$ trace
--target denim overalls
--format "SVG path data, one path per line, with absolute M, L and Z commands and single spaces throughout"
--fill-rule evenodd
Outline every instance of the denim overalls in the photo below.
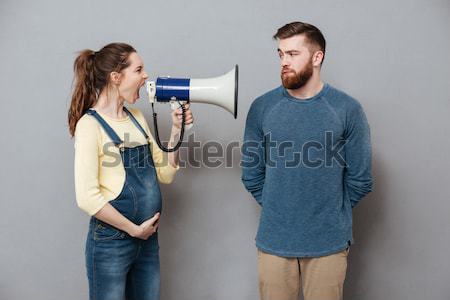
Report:
M 160 288 L 160 274 L 159 249 L 157 233 L 151 235 L 147 241 L 131 237 L 126 233 L 92 217 L 90 223 L 86 246 L 86 265 L 89 284 L 90 300 L 143 300 L 159 300 Z M 118 197 L 108 202 L 132 222 L 138 225 L 150 218 L 156 213 L 161 211 L 161 197 L 160 190 L 149 144 L 129 148 L 123 146 L 123 142 L 115 132 L 95 110 L 89 109 L 87 113 L 96 118 L 113 142 L 120 150 L 120 154 L 126 173 L 124 186 Z M 149 142 L 148 135 L 130 112 L 125 107 L 124 110 L 132 121 Z

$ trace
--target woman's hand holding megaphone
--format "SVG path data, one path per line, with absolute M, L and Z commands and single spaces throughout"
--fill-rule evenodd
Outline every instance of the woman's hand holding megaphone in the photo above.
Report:
M 173 110 L 171 114 L 172 118 L 173 127 L 174 127 L 178 130 L 182 129 L 181 128 L 182 120 L 182 110 L 179 106 L 179 108 Z M 185 125 L 191 125 L 187 127 L 191 128 L 192 125 L 194 120 L 193 115 L 190 109 L 190 104 L 188 103 L 184 105 L 185 109 Z

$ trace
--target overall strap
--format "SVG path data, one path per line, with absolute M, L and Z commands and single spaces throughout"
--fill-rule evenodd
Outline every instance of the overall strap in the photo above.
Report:
M 147 141 L 149 138 L 149 137 L 143 128 L 135 118 L 129 110 L 125 107 L 123 107 L 123 110 L 128 114 L 132 121 L 135 125 L 142 133 L 146 139 Z
M 85 112 L 88 114 L 94 117 L 95 117 L 107 134 L 111 139 L 116 146 L 120 146 L 123 143 L 119 136 L 116 133 L 108 124 L 96 111 L 92 109 L 89 109 Z

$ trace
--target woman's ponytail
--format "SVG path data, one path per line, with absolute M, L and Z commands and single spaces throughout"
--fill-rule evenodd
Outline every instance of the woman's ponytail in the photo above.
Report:
M 94 74 L 95 62 L 95 52 L 91 50 L 82 50 L 75 60 L 74 65 L 74 85 L 71 103 L 68 115 L 69 130 L 72 137 L 74 135 L 77 122 L 83 115 L 86 110 L 95 104 L 97 97 L 97 91 L 95 87 L 95 78 Z

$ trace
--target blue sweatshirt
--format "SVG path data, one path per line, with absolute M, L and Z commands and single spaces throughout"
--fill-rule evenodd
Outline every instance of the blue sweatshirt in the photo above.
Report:
M 358 101 L 326 83 L 317 95 L 307 99 L 298 99 L 293 97 L 281 86 L 257 98 L 252 104 L 248 113 L 242 150 L 242 180 L 245 187 L 262 207 L 259 226 L 256 238 L 256 246 L 262 251 L 279 256 L 288 257 L 316 257 L 328 255 L 341 251 L 353 243 L 352 230 L 352 209 L 372 188 L 370 130 L 363 110 Z

